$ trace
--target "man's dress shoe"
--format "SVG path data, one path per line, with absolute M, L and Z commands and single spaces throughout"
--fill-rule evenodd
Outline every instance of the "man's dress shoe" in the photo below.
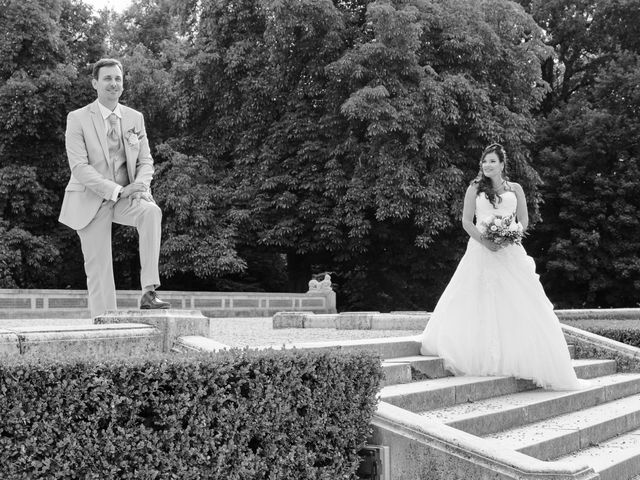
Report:
M 170 303 L 162 300 L 158 297 L 156 291 L 146 291 L 142 296 L 140 302 L 140 309 L 170 309 Z

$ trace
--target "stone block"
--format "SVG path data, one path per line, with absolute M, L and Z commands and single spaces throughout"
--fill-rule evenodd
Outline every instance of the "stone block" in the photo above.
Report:
M 162 337 L 157 328 L 143 324 L 119 324 L 115 325 L 67 325 L 22 327 L 11 330 L 19 340 L 19 354 L 30 356 L 77 354 L 92 356 L 100 356 L 112 354 L 141 355 L 161 351 Z
M 335 329 L 338 316 L 337 314 L 318 314 L 308 313 L 304 320 L 304 328 L 324 328 Z
M 162 351 L 167 352 L 172 348 L 177 338 L 183 336 L 208 336 L 210 332 L 210 323 L 209 318 L 203 316 L 201 312 L 197 310 L 189 310 L 160 309 L 156 310 L 133 310 L 113 311 L 107 312 L 93 320 L 97 324 L 132 323 L 141 323 L 155 326 L 161 333 L 163 337 Z
M 384 377 L 381 383 L 381 386 L 391 385 L 411 382 L 412 378 L 411 373 L 411 364 L 407 362 L 382 362 Z
M 417 373 L 431 379 L 440 378 L 453 375 L 444 369 L 444 362 L 441 357 L 416 355 L 417 356 L 402 357 L 395 359 L 385 360 L 388 362 L 409 362 L 412 368 L 416 370 Z
M 0 356 L 13 355 L 18 355 L 20 352 L 20 344 L 19 339 L 16 333 L 12 331 L 6 330 L 0 330 Z
M 184 336 L 176 339 L 171 351 L 179 353 L 206 352 L 214 352 L 231 348 L 230 346 L 214 340 L 213 339 L 200 336 Z
M 398 313 L 380 314 L 372 316 L 371 321 L 371 330 L 422 330 L 426 327 L 430 314 L 426 313 L 420 313 L 416 312 L 415 314 Z
M 380 312 L 345 312 L 338 315 L 336 322 L 336 328 L 340 330 L 370 330 L 373 316 Z
M 272 316 L 272 326 L 274 329 L 291 328 L 304 328 L 305 318 L 309 313 L 306 312 L 278 312 Z

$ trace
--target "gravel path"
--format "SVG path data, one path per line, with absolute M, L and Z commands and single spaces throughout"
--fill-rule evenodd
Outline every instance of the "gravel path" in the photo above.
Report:
M 233 347 L 256 346 L 278 346 L 294 343 L 305 343 L 336 340 L 346 340 L 393 337 L 417 335 L 423 331 L 411 330 L 339 330 L 328 328 L 312 328 L 304 329 L 300 328 L 272 329 L 272 317 L 237 317 L 235 318 L 211 318 L 211 326 L 210 337 L 219 342 Z M 59 325 L 91 325 L 91 319 L 0 319 L 0 329 L 27 325 L 31 326 L 40 325 L 54 326 Z
M 395 337 L 417 335 L 422 331 L 410 330 L 339 330 L 327 328 L 299 328 L 273 329 L 270 317 L 250 318 L 211 318 L 211 338 L 227 345 L 240 347 L 245 346 L 278 345 L 297 343 L 306 343 L 324 341 Z

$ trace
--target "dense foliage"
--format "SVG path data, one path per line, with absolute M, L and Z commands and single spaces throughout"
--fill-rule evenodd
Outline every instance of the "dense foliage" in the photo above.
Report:
M 162 274 L 165 287 L 197 290 L 226 289 L 304 290 L 313 272 L 332 271 L 341 309 L 432 309 L 463 251 L 466 236 L 459 225 L 463 192 L 477 171 L 479 153 L 488 142 L 501 141 L 510 153 L 509 175 L 524 186 L 536 228 L 526 244 L 540 265 L 543 282 L 555 304 L 566 306 L 634 306 L 640 286 L 638 195 L 638 37 L 640 0 L 617 0 L 589 2 L 481 0 L 319 0 L 136 0 L 125 13 L 103 12 L 95 16 L 78 0 L 1 0 L 1 25 L 8 32 L 1 48 L 0 119 L 5 127 L 0 135 L 0 287 L 83 287 L 82 263 L 76 235 L 54 222 L 66 177 L 63 135 L 65 112 L 93 99 L 87 73 L 91 62 L 103 55 L 118 56 L 125 63 L 125 103 L 144 112 L 157 166 L 154 195 L 164 211 Z M 136 233 L 125 227 L 115 232 L 117 288 L 137 288 Z
M 634 347 L 640 348 L 640 329 L 634 328 L 620 328 L 598 327 L 588 327 L 585 329 L 598 335 L 606 337 L 610 339 L 630 345 Z
M 379 359 L 368 354 L 335 352 L 230 351 L 222 354 L 187 357 L 168 356 L 143 359 L 76 360 L 4 361 L 0 364 L 0 449 L 3 453 L 0 477 L 6 480 L 49 478 L 116 479 L 148 479 L 159 478 L 241 480 L 279 478 L 309 478 L 331 480 L 352 478 L 360 460 L 357 453 L 370 433 L 370 426 L 382 373 Z
M 543 222 L 532 239 L 532 251 L 539 263 L 545 284 L 556 305 L 565 307 L 598 306 L 636 306 L 640 284 L 640 142 L 640 4 L 638 0 L 607 0 L 603 1 L 555 2 L 532 1 L 529 6 L 532 15 L 548 34 L 547 43 L 555 49 L 555 56 L 543 68 L 545 79 L 552 87 L 539 114 L 536 142 L 532 146 L 535 165 L 545 182 L 541 193 L 545 201 L 542 207 Z

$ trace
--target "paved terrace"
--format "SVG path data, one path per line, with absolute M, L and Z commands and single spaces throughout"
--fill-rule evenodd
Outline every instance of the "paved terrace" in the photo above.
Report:
M 423 330 L 337 330 L 333 328 L 314 328 L 310 329 L 298 328 L 273 329 L 271 317 L 236 317 L 232 318 L 211 318 L 210 338 L 227 345 L 235 347 L 277 345 L 314 342 L 318 341 L 349 340 L 373 338 L 400 337 L 420 334 Z M 31 325 L 92 325 L 91 319 L 69 319 L 55 318 L 53 319 L 0 319 L 0 329 Z

